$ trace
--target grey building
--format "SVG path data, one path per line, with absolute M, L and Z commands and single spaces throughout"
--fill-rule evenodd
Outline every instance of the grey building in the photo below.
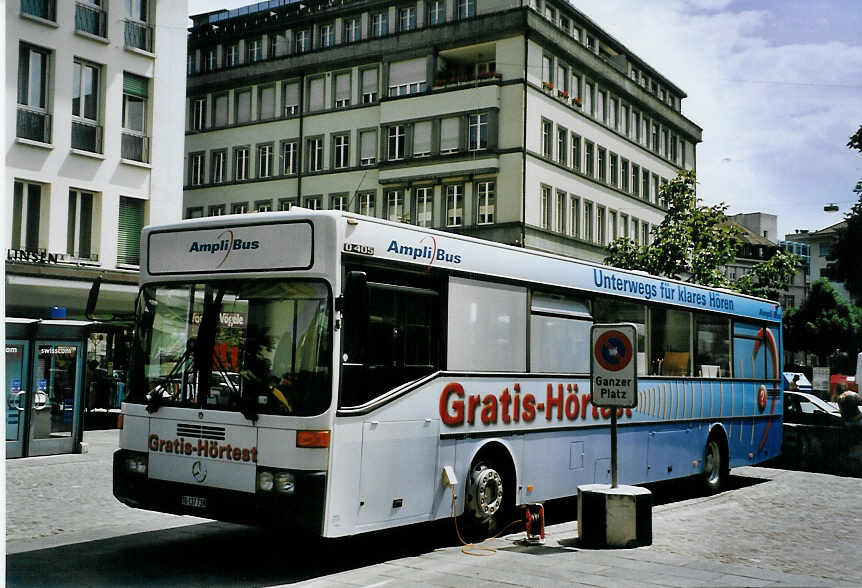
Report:
M 522 3 L 509 0 L 415 0 L 404 2 L 361 0 L 354 2 L 271 2 L 195 16 L 189 35 L 184 195 L 185 217 L 288 209 L 292 206 L 341 209 L 599 261 L 609 240 L 624 235 L 641 242 L 665 215 L 657 190 L 681 169 L 693 169 L 701 129 L 681 113 L 685 93 L 567 2 Z
M 794 233 L 786 235 L 785 241 L 807 245 L 809 253 L 809 273 L 811 282 L 821 278 L 826 278 L 844 298 L 850 300 L 850 295 L 843 283 L 831 281 L 829 271 L 829 262 L 828 258 L 837 239 L 838 231 L 846 225 L 846 220 L 815 231 L 797 229 Z

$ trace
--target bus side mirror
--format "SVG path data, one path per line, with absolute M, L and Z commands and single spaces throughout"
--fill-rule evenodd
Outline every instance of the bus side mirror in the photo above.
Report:
M 369 315 L 369 290 L 366 272 L 352 271 L 347 273 L 344 296 L 345 352 L 348 356 L 348 363 L 364 363 Z
M 98 275 L 94 280 L 88 295 L 85 312 L 85 315 L 88 320 L 96 320 L 93 316 L 98 300 L 102 276 Z

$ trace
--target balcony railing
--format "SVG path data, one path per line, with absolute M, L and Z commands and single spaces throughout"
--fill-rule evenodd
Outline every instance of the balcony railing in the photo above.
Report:
M 56 0 L 21 0 L 21 13 L 51 21 L 56 22 Z
M 17 111 L 16 137 L 47 143 L 51 143 L 51 115 L 45 112 L 33 110 L 19 105 Z
M 126 19 L 125 22 L 125 47 L 138 49 L 152 53 L 153 49 L 153 27 L 145 23 Z
M 102 153 L 102 128 L 99 124 L 77 121 L 72 121 L 72 132 L 71 147 L 75 149 L 97 153 Z
M 147 163 L 149 162 L 149 138 L 141 135 L 123 132 L 121 144 L 121 158 L 136 161 Z
M 75 27 L 77 31 L 85 32 L 103 38 L 107 38 L 107 26 L 106 11 L 98 6 L 76 2 Z

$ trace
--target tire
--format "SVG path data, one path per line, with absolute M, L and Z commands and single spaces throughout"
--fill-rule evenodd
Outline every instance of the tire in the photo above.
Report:
M 704 491 L 709 494 L 717 493 L 726 488 L 729 476 L 729 470 L 726 446 L 719 434 L 711 434 L 708 439 L 704 451 L 704 469 L 701 480 Z
M 466 481 L 466 490 L 463 525 L 468 540 L 485 539 L 499 533 L 510 520 L 514 498 L 512 487 L 508 479 L 508 471 L 494 460 L 477 460 L 470 469 Z

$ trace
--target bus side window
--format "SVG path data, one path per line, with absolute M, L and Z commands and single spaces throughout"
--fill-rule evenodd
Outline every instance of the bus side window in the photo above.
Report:
M 368 282 L 368 322 L 366 328 L 367 336 L 364 341 L 354 343 L 364 346 L 364 353 L 346 347 L 342 379 L 341 406 L 360 406 L 405 383 L 418 379 L 439 369 L 439 295 L 432 290 L 381 283 Z M 364 363 L 351 363 L 351 357 L 364 357 Z
M 534 292 L 531 301 L 530 330 L 530 373 L 589 373 L 589 342 L 592 319 L 586 301 L 561 295 Z

